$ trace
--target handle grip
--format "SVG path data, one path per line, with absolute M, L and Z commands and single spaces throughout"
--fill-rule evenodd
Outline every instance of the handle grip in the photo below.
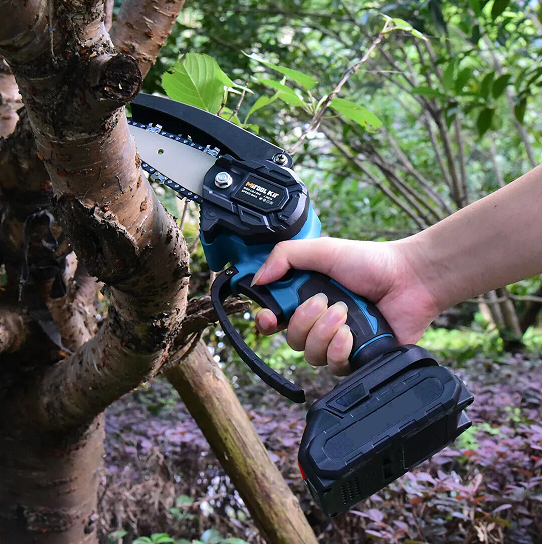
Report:
M 264 308 L 269 308 L 277 317 L 278 323 L 287 323 L 297 307 L 307 299 L 318 293 L 325 293 L 331 305 L 340 300 L 346 303 L 348 310 L 347 323 L 350 327 L 354 338 L 354 344 L 349 359 L 351 366 L 354 371 L 377 357 L 398 347 L 398 343 L 389 325 L 375 306 L 369 301 L 353 293 L 329 277 L 319 273 L 292 270 L 282 279 L 267 286 L 250 286 L 252 275 L 239 274 L 243 277 L 236 277 L 239 270 L 235 267 L 230 267 L 219 275 L 212 285 L 211 296 L 219 321 L 226 335 L 241 358 L 263 381 L 294 402 L 304 402 L 305 398 L 303 390 L 276 372 L 259 358 L 246 344 L 227 316 L 223 304 L 227 297 L 234 292 L 244 294 Z
M 346 324 L 350 327 L 354 340 L 353 348 L 349 358 L 351 369 L 355 371 L 380 355 L 398 347 L 398 343 L 390 326 L 380 312 L 372 302 L 352 292 L 334 280 L 323 274 L 312 272 L 309 279 L 298 288 L 299 304 L 318 293 L 324 293 L 328 298 L 329 306 L 341 300 L 348 306 L 348 314 Z

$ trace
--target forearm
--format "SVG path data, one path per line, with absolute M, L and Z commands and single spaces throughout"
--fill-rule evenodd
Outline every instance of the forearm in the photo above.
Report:
M 542 272 L 542 164 L 505 187 L 459 211 L 433 226 L 401 242 L 411 258 L 414 257 L 412 264 L 417 274 L 426 285 L 443 309 L 471 297 Z

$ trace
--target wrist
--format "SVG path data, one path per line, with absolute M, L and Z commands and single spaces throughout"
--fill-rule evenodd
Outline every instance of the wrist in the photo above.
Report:
M 441 257 L 439 248 L 431 244 L 430 237 L 426 236 L 426 230 L 397 242 L 397 250 L 405 264 L 408 285 L 417 290 L 424 304 L 435 317 L 443 311 L 462 300 L 461 295 L 455 287 L 454 269 L 448 264 L 452 261 Z

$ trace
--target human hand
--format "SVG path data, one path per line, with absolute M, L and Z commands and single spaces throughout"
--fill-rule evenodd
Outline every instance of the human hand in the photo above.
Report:
M 416 343 L 440 310 L 438 303 L 422 280 L 415 266 L 417 248 L 408 239 L 396 242 L 367 242 L 328 238 L 319 238 L 312 240 L 295 240 L 279 243 L 254 277 L 253 284 L 262 285 L 278 280 L 291 268 L 316 271 L 326 274 L 352 291 L 367 298 L 375 303 L 394 331 L 400 343 Z M 328 308 L 326 295 L 318 294 L 301 304 L 288 323 L 287 342 L 295 350 L 305 352 L 305 359 L 314 366 L 329 365 L 332 372 L 337 375 L 349 374 L 348 357 L 352 348 L 353 341 L 351 332 L 345 323 L 347 318 L 346 305 L 339 302 Z M 270 310 L 263 309 L 256 316 L 256 327 L 264 334 L 271 334 L 277 331 L 277 318 Z

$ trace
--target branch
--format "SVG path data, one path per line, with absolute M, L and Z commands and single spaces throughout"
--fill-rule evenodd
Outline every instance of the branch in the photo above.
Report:
M 174 343 L 177 348 L 185 345 L 188 338 L 204 330 L 209 326 L 216 323 L 218 319 L 209 295 L 191 299 L 188 303 L 185 316 L 182 322 Z M 245 312 L 250 308 L 250 303 L 237 298 L 227 299 L 224 305 L 225 312 L 229 315 L 234 313 Z
M 213 359 L 206 345 L 200 341 L 184 362 L 168 370 L 166 376 L 181 396 L 183 401 L 201 429 L 218 459 L 238 491 L 266 541 L 281 544 L 317 544 L 317 540 L 296 499 L 269 456 L 225 375 Z
M 341 90 L 343 86 L 348 80 L 368 59 L 373 50 L 376 48 L 386 34 L 386 25 L 383 30 L 372 43 L 364 55 L 345 72 L 331 93 L 329 93 L 320 106 L 313 118 L 309 126 L 294 145 L 290 148 L 289 153 L 294 154 L 306 138 L 309 133 L 319 127 L 324 113 L 327 108 L 333 99 Z
M 466 206 L 469 202 L 466 166 L 461 123 L 459 112 L 455 117 L 453 122 L 454 126 L 456 144 L 457 148 L 457 160 L 459 165 L 460 177 L 459 184 L 458 200 L 461 204 L 460 207 Z M 433 71 L 439 82 L 442 89 L 444 86 L 442 72 L 437 62 L 437 55 L 428 40 L 425 44 L 430 60 Z M 453 53 L 451 49 L 451 42 L 446 39 L 446 46 L 449 58 L 453 58 Z M 429 76 L 429 72 L 426 71 L 426 76 L 428 81 L 428 85 L 431 87 Z M 422 53 L 417 49 L 422 60 Z M 442 114 L 439 110 L 439 114 L 442 118 Z
M 390 132 L 386 129 L 384 130 L 393 149 L 398 158 L 403 164 L 408 172 L 412 174 L 427 194 L 442 210 L 448 214 L 453 213 L 448 205 L 431 185 L 431 184 L 414 166 L 406 155 L 402 150 L 397 142 Z
M 433 222 L 427 216 L 422 206 L 438 221 L 442 218 L 434 208 L 430 206 L 425 195 L 421 194 L 400 177 L 396 171 L 393 165 L 388 162 L 372 145 L 367 152 L 368 160 L 378 167 L 391 184 L 395 186 L 397 190 L 418 213 L 425 220 L 428 225 Z M 356 150 L 356 146 L 352 147 Z
M 119 51 L 132 55 L 138 62 L 143 78 L 146 75 L 156 60 L 160 50 L 166 41 L 186 0 L 124 0 L 111 31 L 111 38 L 115 46 Z
M 408 215 L 421 230 L 427 226 L 420 220 L 415 211 L 394 194 L 390 189 L 374 176 L 356 156 L 337 138 L 328 130 L 324 126 L 323 130 L 329 140 L 340 152 L 366 175 L 370 179 L 372 184 L 377 187 L 393 202 Z

